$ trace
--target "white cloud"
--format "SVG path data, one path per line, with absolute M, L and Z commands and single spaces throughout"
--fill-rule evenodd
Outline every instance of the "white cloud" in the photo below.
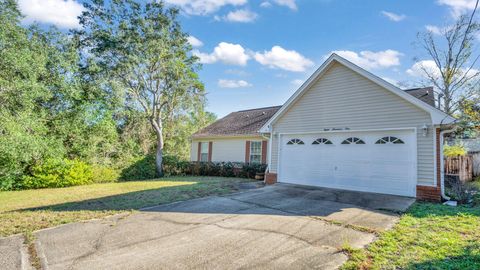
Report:
M 411 68 L 407 69 L 406 73 L 411 76 L 420 78 L 429 79 L 426 74 L 427 71 L 434 79 L 441 79 L 441 74 L 440 70 L 436 64 L 433 60 L 422 60 L 413 64 Z M 459 70 L 458 74 L 454 77 L 457 79 L 461 78 L 466 73 L 467 77 L 473 76 L 479 72 L 479 70 L 471 68 L 470 70 L 464 69 Z
M 193 36 L 189 36 L 187 39 L 191 46 L 194 47 L 199 47 L 203 46 L 203 42 L 195 37 Z
M 293 10 L 297 10 L 298 9 L 295 0 L 270 0 L 274 3 L 280 6 L 284 6 L 289 8 Z M 271 7 L 272 5 L 272 3 L 268 1 L 265 1 L 260 4 L 260 7 L 267 8 Z
M 438 5 L 443 5 L 448 6 L 451 10 L 451 15 L 454 17 L 458 17 L 463 14 L 474 9 L 475 8 L 476 0 L 437 0 Z
M 427 31 L 432 33 L 436 35 L 440 35 L 443 31 L 443 29 L 437 26 L 430 25 L 426 25 L 425 27 Z
M 416 77 L 425 77 L 425 73 L 424 70 L 428 71 L 429 73 L 434 75 L 436 77 L 440 76 L 440 71 L 437 66 L 435 62 L 432 60 L 423 60 L 417 62 L 413 64 L 411 68 L 406 71 L 409 75 Z
M 229 12 L 226 16 L 225 16 L 221 18 L 217 16 L 216 15 L 216 20 L 222 19 L 226 21 L 233 22 L 237 22 L 246 23 L 253 22 L 258 16 L 259 15 L 251 11 L 245 9 L 241 9 L 239 10 Z
M 297 6 L 295 0 L 273 0 L 273 2 L 279 5 L 288 7 L 289 8 L 293 10 L 297 10 Z
M 228 5 L 237 6 L 241 6 L 247 3 L 249 0 L 165 0 L 167 3 L 179 6 L 182 10 L 188 14 L 193 15 L 208 15 L 213 13 L 217 11 L 224 6 Z
M 260 7 L 267 8 L 271 7 L 272 5 L 270 2 L 266 1 L 262 2 L 260 5 Z
M 221 62 L 225 64 L 234 65 L 245 66 L 250 58 L 246 53 L 245 49 L 241 45 L 237 44 L 233 44 L 224 42 L 221 42 L 215 47 L 213 52 L 209 54 L 200 52 L 194 49 L 193 54 L 200 58 L 200 62 L 206 64 L 210 64 L 218 62 Z
M 82 11 L 84 10 L 83 5 L 73 0 L 18 0 L 18 6 L 20 10 L 25 17 L 24 21 L 27 23 L 35 22 L 53 24 L 61 28 L 79 28 L 79 22 L 77 17 L 81 15 Z
M 426 71 L 430 74 L 432 74 L 434 78 L 440 77 L 440 71 L 436 64 L 433 60 L 423 60 L 417 62 L 412 65 L 412 67 L 407 70 L 406 73 L 413 77 L 426 78 L 426 76 L 425 71 Z
M 381 11 L 382 15 L 383 15 L 389 19 L 389 20 L 397 22 L 404 20 L 406 17 L 406 15 L 402 14 L 397 14 L 390 12 L 385 11 Z
M 291 81 L 290 82 L 290 83 L 298 87 L 299 86 L 303 84 L 304 82 L 305 81 L 300 79 L 296 79 Z
M 453 25 L 442 27 L 431 25 L 426 25 L 425 27 L 427 31 L 428 31 L 435 35 L 440 35 L 448 31 L 453 29 Z
M 359 53 L 352 51 L 345 50 L 341 51 L 333 51 L 333 52 L 362 67 L 366 69 L 378 69 L 387 68 L 400 65 L 400 58 L 403 54 L 397 51 L 388 49 L 389 50 L 375 52 L 369 51 L 362 51 Z
M 289 71 L 299 72 L 303 72 L 309 67 L 313 65 L 312 61 L 306 58 L 297 52 L 293 50 L 286 50 L 279 46 L 275 46 L 269 51 L 264 51 L 263 53 L 257 52 L 255 53 L 254 57 L 256 61 L 263 65 L 269 66 L 271 68 L 278 68 Z
M 246 81 L 242 80 L 232 80 L 220 79 L 218 82 L 218 86 L 222 88 L 241 88 L 253 86 L 251 84 Z

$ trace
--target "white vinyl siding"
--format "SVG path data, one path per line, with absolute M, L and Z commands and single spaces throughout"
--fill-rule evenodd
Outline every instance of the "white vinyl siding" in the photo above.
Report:
M 212 138 L 204 139 L 212 142 L 212 162 L 245 162 L 246 148 L 246 141 L 259 141 L 263 139 L 260 137 L 248 137 L 240 138 L 237 137 L 233 138 Z M 198 142 L 204 140 L 200 139 L 194 139 L 192 142 L 190 158 L 192 162 L 197 160 L 198 148 Z
M 273 136 L 271 156 L 271 172 L 277 172 L 278 160 L 278 133 L 294 133 L 317 132 L 327 128 L 348 128 L 352 130 L 363 130 L 409 128 L 417 128 L 417 170 L 418 184 L 425 185 L 434 185 L 434 171 L 433 138 L 430 115 L 419 108 L 342 65 L 335 63 L 325 73 L 312 87 L 305 92 L 273 126 Z M 429 126 L 428 135 L 422 136 L 422 127 L 425 123 Z

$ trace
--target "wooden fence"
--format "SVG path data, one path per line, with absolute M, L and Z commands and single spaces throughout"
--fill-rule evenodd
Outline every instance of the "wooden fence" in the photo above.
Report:
M 466 155 L 464 156 L 450 157 L 446 157 L 444 165 L 445 175 L 450 176 L 458 176 L 459 180 L 463 182 L 470 181 L 473 179 L 473 155 Z
M 472 160 L 473 166 L 473 176 L 476 177 L 480 176 L 480 152 L 476 152 L 471 154 L 472 156 L 473 162 Z

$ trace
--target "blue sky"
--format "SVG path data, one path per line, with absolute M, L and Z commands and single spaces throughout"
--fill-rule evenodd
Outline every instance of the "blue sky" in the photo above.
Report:
M 182 11 L 180 19 L 185 31 L 190 34 L 195 53 L 204 64 L 199 76 L 207 88 L 208 109 L 221 117 L 232 111 L 282 104 L 315 69 L 319 67 L 328 55 L 334 51 L 377 75 L 394 83 L 401 83 L 413 86 L 422 84 L 422 77 L 418 68 L 419 63 L 427 67 L 432 64 L 421 49 L 414 44 L 418 32 L 427 30 L 435 32 L 452 22 L 455 17 L 472 9 L 475 0 L 372 0 L 368 1 L 348 0 L 266 0 L 262 1 L 246 0 L 165 0 L 171 5 L 178 5 Z M 76 15 L 83 9 L 77 0 L 19 0 L 20 8 L 26 16 L 25 23 L 36 21 L 45 24 L 54 24 L 61 28 L 69 28 L 78 26 Z M 416 56 L 419 62 L 413 61 Z

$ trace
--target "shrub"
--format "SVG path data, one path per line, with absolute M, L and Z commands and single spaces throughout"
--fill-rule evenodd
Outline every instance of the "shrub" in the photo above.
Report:
M 98 183 L 105 183 L 116 182 L 120 177 L 120 173 L 116 170 L 109 167 L 98 165 L 96 165 L 92 167 L 93 173 L 93 182 Z
M 166 176 L 180 176 L 184 175 L 207 176 L 235 177 L 254 178 L 256 173 L 263 173 L 266 168 L 266 164 L 261 164 L 237 162 L 193 162 L 182 160 L 174 156 L 163 156 L 163 171 Z M 133 180 L 152 179 L 156 177 L 155 157 L 152 154 L 144 158 L 136 160 L 136 161 L 126 168 L 122 170 L 120 179 L 125 180 Z
M 266 169 L 266 165 L 265 164 L 251 163 L 244 163 L 242 167 L 242 171 L 243 177 L 250 178 L 254 178 L 257 172 L 258 173 L 264 173 Z
M 65 187 L 69 186 L 82 185 L 92 183 L 93 177 L 92 168 L 84 162 L 78 160 L 56 159 L 48 159 L 43 162 L 32 167 L 30 176 L 24 176 L 22 185 L 21 187 L 25 189 Z
M 459 145 L 455 145 L 451 146 L 449 145 L 445 145 L 444 148 L 444 154 L 446 157 L 450 157 L 461 156 L 466 155 L 467 151 L 466 150 L 463 146 Z
M 445 183 L 446 191 L 447 195 L 451 197 L 451 199 L 455 200 L 462 204 L 466 204 L 472 201 L 474 205 L 480 205 L 480 196 L 479 192 L 480 186 L 475 182 L 469 182 L 463 183 L 456 177 L 445 177 Z
M 187 175 L 212 176 L 233 177 L 237 177 L 254 178 L 256 173 L 263 173 L 266 168 L 265 164 L 246 163 L 238 162 L 188 162 L 189 166 L 185 173 Z
M 151 155 L 148 155 L 142 158 L 134 160 L 130 165 L 123 169 L 120 175 L 120 179 L 129 181 L 130 180 L 141 180 L 152 179 L 156 178 L 155 156 Z
M 189 168 L 190 166 L 190 162 L 182 160 L 175 156 L 164 156 L 163 161 L 163 168 L 164 174 L 168 176 L 183 175 L 187 175 L 190 170 Z

